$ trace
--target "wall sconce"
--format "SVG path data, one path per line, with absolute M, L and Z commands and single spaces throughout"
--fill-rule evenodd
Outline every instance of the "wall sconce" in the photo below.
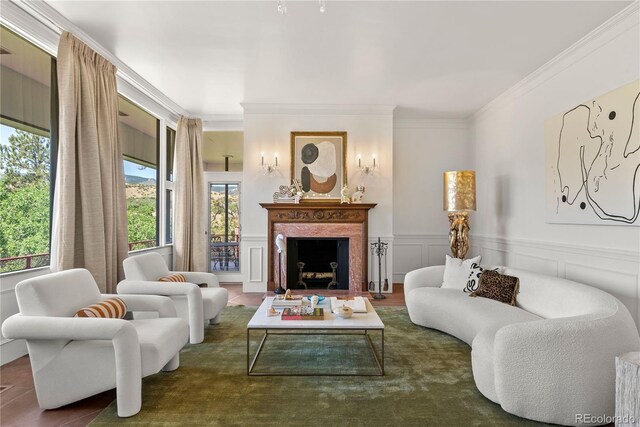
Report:
M 264 153 L 261 153 L 261 166 L 264 171 L 265 176 L 266 175 L 270 175 L 274 173 L 278 168 L 278 155 L 279 154 L 275 153 L 275 163 L 271 164 L 265 163 L 264 158 Z
M 358 155 L 358 169 L 361 173 L 366 174 L 372 174 L 377 167 L 375 154 L 372 157 L 372 163 L 371 165 L 367 165 L 362 163 L 361 155 Z

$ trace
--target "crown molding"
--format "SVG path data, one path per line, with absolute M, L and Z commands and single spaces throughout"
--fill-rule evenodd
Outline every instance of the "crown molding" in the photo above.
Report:
M 17 20 L 9 24 L 10 27 L 19 26 L 35 31 L 28 38 L 55 56 L 60 35 L 62 31 L 68 31 L 81 40 L 96 52 L 108 60 L 116 66 L 118 80 L 125 84 L 119 84 L 120 92 L 151 112 L 174 121 L 177 120 L 178 115 L 188 115 L 184 109 L 152 85 L 112 53 L 106 49 L 68 19 L 42 0 L 13 0 L 9 1 L 3 0 L 2 9 L 3 21 L 5 13 L 5 9 L 9 9 L 11 14 L 7 19 L 13 18 Z M 40 30 L 36 32 L 34 23 L 8 6 L 16 6 L 46 27 L 49 31 Z M 144 95 L 156 105 L 151 104 L 137 95 L 135 91 Z M 41 40 L 32 40 L 40 35 L 45 35 Z M 55 38 L 51 36 L 50 32 L 55 33 Z
M 302 115 L 363 115 L 392 116 L 395 106 L 387 105 L 368 105 L 334 104 L 297 104 L 275 103 L 240 103 L 243 109 L 245 114 L 268 115 L 293 115 L 297 116 Z
M 640 24 L 640 1 L 635 1 L 563 51 L 487 104 L 470 116 L 469 120 L 475 120 L 493 109 L 498 107 L 526 94 L 556 75 L 625 32 Z
M 407 117 L 394 117 L 394 121 L 393 123 L 394 129 L 467 129 L 469 124 L 467 119 L 437 119 L 429 118 Z
M 242 114 L 216 114 L 202 117 L 204 131 L 244 131 L 244 118 Z
M 44 51 L 53 56 L 57 56 L 57 49 L 59 42 L 60 32 L 52 26 L 37 20 L 31 15 L 14 3 L 9 1 L 2 0 L 2 6 L 0 9 L 0 21 L 2 24 Z

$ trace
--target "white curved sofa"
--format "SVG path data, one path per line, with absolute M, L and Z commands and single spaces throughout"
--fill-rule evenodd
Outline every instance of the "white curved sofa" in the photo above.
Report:
M 489 399 L 501 405 L 505 411 L 527 419 L 566 425 L 588 425 L 575 418 L 579 414 L 614 416 L 615 410 L 615 356 L 640 349 L 640 338 L 635 324 L 628 310 L 618 299 L 599 289 L 571 281 L 510 268 L 501 268 L 502 273 L 520 278 L 520 289 L 516 307 L 485 298 L 472 298 L 461 289 L 441 288 L 445 266 L 432 266 L 413 271 L 406 275 L 404 283 L 405 299 L 411 321 L 418 325 L 443 331 L 464 341 L 472 347 L 472 367 L 474 379 L 480 392 Z

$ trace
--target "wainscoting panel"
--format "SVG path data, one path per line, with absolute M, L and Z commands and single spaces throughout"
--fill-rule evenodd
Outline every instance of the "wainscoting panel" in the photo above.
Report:
M 494 266 L 510 265 L 507 261 L 509 256 L 508 252 L 506 250 L 486 248 L 482 248 L 482 263 L 486 265 L 496 265 Z M 480 251 L 476 251 L 475 253 L 480 253 Z
M 267 254 L 267 240 L 266 236 L 243 236 L 241 243 L 241 265 L 243 265 L 242 272 L 243 292 L 266 292 L 267 288 L 267 281 L 266 272 L 267 262 L 266 258 Z
M 396 258 L 394 263 L 395 269 L 394 274 L 406 274 L 406 273 L 422 266 L 423 262 L 423 251 L 427 248 L 424 248 L 423 244 L 417 243 L 409 243 L 399 244 L 397 242 L 394 248 Z
M 449 244 L 432 244 L 434 243 L 428 245 L 428 265 L 441 265 L 445 264 L 446 260 L 446 255 L 451 255 L 451 250 Z
M 395 235 L 393 239 L 393 282 L 398 283 L 402 283 L 407 272 L 426 266 L 444 264 L 445 260 L 445 255 L 450 253 L 448 238 L 446 235 L 404 235 Z
M 250 260 L 249 263 L 250 267 L 249 274 L 249 282 L 257 282 L 261 283 L 264 282 L 263 273 L 263 267 L 264 263 L 263 256 L 263 252 L 264 252 L 262 247 L 250 247 L 249 250 L 249 256 Z
M 26 342 L 23 340 L 17 340 L 7 339 L 0 335 L 0 364 L 5 364 L 25 354 L 26 354 Z M 2 323 L 8 317 L 18 312 L 18 306 L 14 289 L 7 289 L 0 292 L 0 313 L 2 313 L 1 319 Z
M 506 265 L 512 267 L 563 278 L 596 287 L 610 293 L 619 299 L 628 308 L 636 323 L 640 328 L 640 254 L 630 251 L 594 248 L 568 244 L 550 243 L 517 239 L 508 239 L 485 236 L 470 236 L 471 241 L 481 248 L 479 253 L 483 256 L 482 264 Z
M 558 262 L 556 259 L 530 254 L 516 253 L 514 257 L 514 263 L 508 265 L 514 268 L 532 271 L 551 276 L 558 277 Z M 483 262 L 484 264 L 484 257 Z
M 587 284 L 601 289 L 612 294 L 622 302 L 629 309 L 637 324 L 639 324 L 640 307 L 640 290 L 637 285 L 638 281 L 638 274 L 621 270 L 617 270 L 579 263 L 569 262 L 565 262 L 565 278 L 578 282 Z

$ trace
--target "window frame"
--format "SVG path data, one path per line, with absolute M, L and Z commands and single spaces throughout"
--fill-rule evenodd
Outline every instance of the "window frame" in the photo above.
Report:
M 58 141 L 58 104 L 57 69 L 57 57 L 46 49 L 31 40 L 23 34 L 2 20 L 0 26 L 2 29 L 11 33 L 23 42 L 28 44 L 49 57 L 49 72 L 50 76 L 49 89 L 50 102 L 49 121 L 49 129 L 45 129 L 39 126 L 28 123 L 18 119 L 1 114 L 0 115 L 7 123 L 13 123 L 34 129 L 49 133 L 48 139 L 49 141 L 49 216 L 48 227 L 48 240 L 47 244 L 48 250 L 48 263 L 38 267 L 27 267 L 27 263 L 25 260 L 25 268 L 17 270 L 12 270 L 4 272 L 0 272 L 0 277 L 8 275 L 30 272 L 42 269 L 50 269 L 51 263 L 51 257 L 52 226 L 54 194 L 57 173 Z M 35 253 L 28 255 L 17 256 L 24 257 L 36 255 Z M 12 125 L 9 127 L 19 129 Z M 29 130 L 30 133 L 36 133 Z
M 161 174 L 161 160 L 162 134 L 161 129 L 164 127 L 162 119 L 148 110 L 138 103 L 134 101 L 119 91 L 117 96 L 123 99 L 127 102 L 143 111 L 153 117 L 156 121 L 156 172 L 156 186 L 155 208 L 156 212 L 155 237 L 155 243 L 152 247 L 131 250 L 127 253 L 134 253 L 140 251 L 144 251 L 162 247 L 160 229 L 161 212 L 162 200 L 160 200 L 161 194 L 160 174 Z M 141 162 L 142 160 L 125 155 L 124 150 L 122 150 L 122 161 L 126 160 L 135 163 Z M 123 141 L 121 135 L 119 135 L 120 143 L 122 148 Z M 127 244 L 131 243 L 127 238 Z M 128 217 L 128 209 L 127 214 Z

